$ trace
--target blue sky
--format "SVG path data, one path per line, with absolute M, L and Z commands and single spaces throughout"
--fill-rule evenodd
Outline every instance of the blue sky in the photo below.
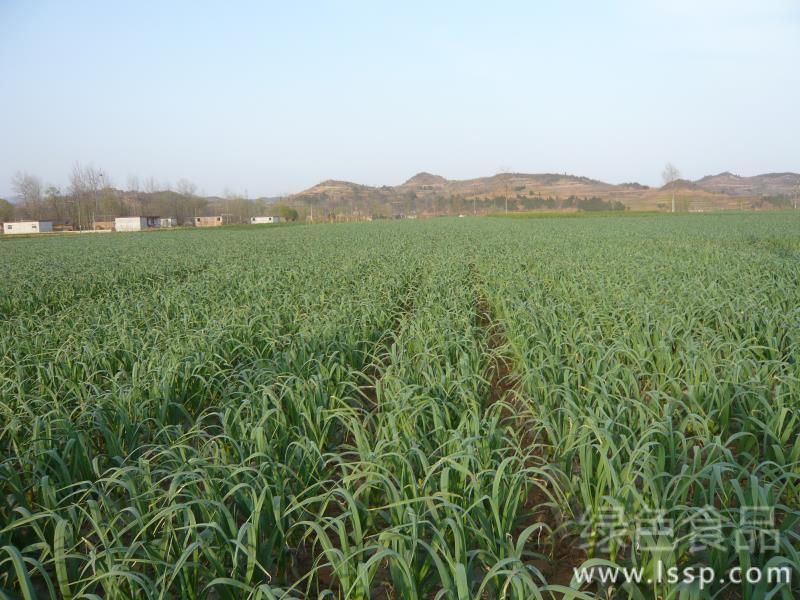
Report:
M 800 169 L 800 3 L 795 0 L 456 2 L 48 2 L 0 0 L 0 195 L 9 195 L 12 173 L 21 169 L 63 187 L 76 160 L 103 169 L 117 187 L 125 187 L 129 174 L 170 184 L 186 177 L 208 194 L 246 191 L 251 197 L 295 192 L 330 177 L 370 184 L 398 184 L 421 169 L 457 179 L 488 175 L 503 169 L 524 172 L 568 172 L 615 182 L 634 181 L 657 185 L 665 161 L 673 161 L 689 179 L 725 170 L 743 174 Z

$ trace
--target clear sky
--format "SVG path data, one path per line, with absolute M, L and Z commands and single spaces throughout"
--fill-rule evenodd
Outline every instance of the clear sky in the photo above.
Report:
M 101 168 L 117 187 L 125 187 L 129 174 L 171 183 L 186 177 L 208 194 L 247 191 L 250 197 L 295 192 L 330 177 L 370 184 L 398 184 L 422 169 L 454 179 L 490 175 L 504 168 L 521 172 L 568 172 L 613 182 L 634 181 L 658 185 L 664 162 L 673 161 L 689 179 L 726 170 L 744 175 L 800 169 L 800 3 L 796 0 L 738 0 L 446 2 L 159 2 L 123 2 L 0 0 L 0 195 L 9 195 L 12 173 L 21 169 L 63 187 L 75 160 Z

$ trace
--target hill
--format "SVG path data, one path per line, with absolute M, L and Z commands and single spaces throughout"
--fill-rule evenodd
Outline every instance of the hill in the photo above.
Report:
M 703 189 L 714 192 L 723 193 L 733 196 L 793 196 L 800 193 L 800 174 L 788 172 L 782 173 L 770 173 L 747 177 L 740 176 L 729 172 L 724 172 L 716 175 L 709 175 L 700 179 L 695 183 Z
M 289 197 L 288 202 L 295 206 L 313 208 L 324 215 L 383 216 L 487 213 L 507 210 L 576 210 L 580 201 L 593 200 L 593 206 L 602 206 L 597 200 L 637 210 L 670 210 L 674 193 L 678 210 L 703 211 L 752 208 L 769 208 L 774 205 L 764 201 L 774 196 L 800 194 L 800 175 L 792 173 L 765 174 L 752 177 L 741 177 L 727 173 L 705 177 L 697 181 L 677 180 L 661 188 L 654 188 L 634 182 L 612 184 L 586 177 L 561 173 L 501 173 L 486 177 L 454 181 L 428 172 L 420 172 L 397 186 L 368 186 L 346 181 L 328 180 Z
M 421 172 L 408 179 L 402 186 L 408 186 L 443 185 L 447 183 L 447 179 L 441 176 L 432 174 L 425 172 Z

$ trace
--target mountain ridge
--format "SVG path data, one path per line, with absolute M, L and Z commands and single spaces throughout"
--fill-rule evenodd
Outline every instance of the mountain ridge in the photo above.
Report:
M 367 214 L 379 212 L 382 207 L 392 207 L 391 214 L 448 214 L 470 210 L 476 212 L 492 212 L 505 207 L 507 198 L 510 211 L 573 207 L 564 200 L 596 198 L 609 203 L 620 203 L 633 210 L 671 210 L 673 194 L 677 197 L 679 209 L 700 211 L 741 208 L 771 208 L 773 201 L 779 204 L 800 195 L 800 174 L 791 172 L 769 173 L 745 177 L 726 171 L 692 181 L 680 179 L 660 187 L 652 187 L 635 182 L 613 184 L 583 176 L 561 173 L 522 173 L 502 172 L 490 176 L 467 179 L 450 179 L 423 170 L 398 185 L 371 186 L 348 181 L 329 179 L 288 197 L 295 205 L 314 205 L 338 213 Z

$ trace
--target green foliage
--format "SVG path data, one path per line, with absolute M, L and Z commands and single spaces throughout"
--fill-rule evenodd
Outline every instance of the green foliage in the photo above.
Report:
M 592 196 L 591 198 L 575 199 L 575 205 L 579 211 L 593 212 L 600 211 L 623 211 L 627 209 L 624 203 L 617 201 L 606 201 L 601 198 Z
M 297 210 L 286 205 L 282 204 L 278 204 L 274 206 L 277 211 L 279 217 L 280 216 L 282 220 L 293 222 L 298 220 L 299 214 Z
M 753 206 L 760 208 L 764 207 L 771 208 L 777 208 L 786 209 L 795 207 L 800 201 L 800 195 L 790 196 L 786 194 L 775 194 L 777 195 L 763 196 L 759 199 L 753 202 Z
M 0 596 L 26 598 L 516 598 L 627 598 L 798 597 L 798 574 L 792 589 L 711 587 L 701 591 L 677 586 L 570 587 L 571 568 L 589 558 L 621 565 L 712 564 L 719 569 L 787 561 L 797 569 L 800 484 L 800 295 L 797 284 L 800 229 L 796 213 L 730 215 L 562 219 L 445 219 L 304 227 L 189 230 L 142 234 L 21 239 L 0 245 L 0 319 Z M 707 504 L 722 509 L 727 534 L 737 533 L 736 509 L 756 501 L 779 511 L 783 545 L 770 553 L 745 555 L 722 549 L 693 554 L 685 540 L 657 555 L 623 534 L 611 552 L 576 547 L 585 517 L 614 504 L 636 518 L 647 507 L 665 507 L 678 520 Z
M 4 199 L 0 198 L 0 223 L 10 221 L 14 219 L 14 205 L 8 201 Z

